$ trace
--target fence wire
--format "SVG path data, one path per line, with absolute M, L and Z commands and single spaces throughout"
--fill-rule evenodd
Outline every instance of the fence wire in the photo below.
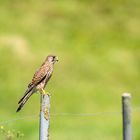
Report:
M 64 117 L 62 116 L 67 117 L 91 117 L 98 116 L 113 115 L 121 115 L 122 113 L 122 111 L 108 111 L 106 112 L 89 113 L 51 113 L 51 117 Z M 3 121 L 0 121 L 0 125 L 2 125 L 16 122 L 17 121 L 28 119 L 34 119 L 39 118 L 39 115 L 29 115 L 27 116 L 19 117 Z M 132 113 L 135 112 L 140 112 L 140 107 L 137 107 L 132 109 Z

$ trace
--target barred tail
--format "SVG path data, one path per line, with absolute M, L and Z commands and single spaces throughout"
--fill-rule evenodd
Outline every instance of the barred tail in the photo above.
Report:
M 21 98 L 21 99 L 19 103 L 19 106 L 17 110 L 15 111 L 18 112 L 19 112 L 24 105 L 28 100 L 33 93 L 34 92 L 30 92 L 26 94 Z

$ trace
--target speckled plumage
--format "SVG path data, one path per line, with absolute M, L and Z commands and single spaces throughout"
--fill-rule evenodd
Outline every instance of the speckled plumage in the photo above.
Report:
M 54 64 L 57 60 L 58 61 L 57 57 L 53 55 L 49 55 L 49 57 L 48 55 L 45 61 L 41 66 L 35 73 L 33 77 L 31 82 L 30 82 L 26 91 L 25 90 L 25 95 L 21 98 L 19 102 L 18 101 L 19 106 L 17 110 L 17 112 L 20 111 L 23 106 L 27 101 L 32 94 L 38 91 L 43 91 L 46 85 L 50 79 L 52 75 L 53 71 Z

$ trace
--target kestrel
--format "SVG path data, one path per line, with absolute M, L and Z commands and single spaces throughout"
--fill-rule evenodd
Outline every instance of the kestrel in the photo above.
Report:
M 38 91 L 43 94 L 45 94 L 45 93 L 44 89 L 46 85 L 50 79 L 52 75 L 53 71 L 54 63 L 59 60 L 58 59 L 56 56 L 52 55 L 48 55 L 46 59 L 39 69 L 36 71 L 33 77 L 31 82 L 30 82 L 26 91 L 25 90 L 25 95 L 21 98 L 19 102 L 18 101 L 19 106 L 17 110 L 17 112 L 21 110 L 21 109 L 33 93 L 34 93 Z

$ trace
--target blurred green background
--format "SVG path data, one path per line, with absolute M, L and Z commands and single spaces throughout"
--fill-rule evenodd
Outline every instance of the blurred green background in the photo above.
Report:
M 35 94 L 20 113 L 16 113 L 17 103 L 23 94 L 35 71 L 42 63 L 48 54 L 56 54 L 59 58 L 59 62 L 55 66 L 55 70 L 52 78 L 46 90 L 52 93 L 51 102 L 51 113 L 87 113 L 110 112 L 121 111 L 121 96 L 123 92 L 132 92 L 133 120 L 133 140 L 140 140 L 140 73 L 140 0 L 128 0 L 124 1 L 118 0 L 66 0 L 57 1 L 53 0 L 0 0 L 0 125 L 3 125 L 6 129 L 20 131 L 25 134 L 22 140 L 37 140 L 39 136 L 39 117 L 39 104 L 40 98 L 39 94 Z M 71 115 L 67 116 L 51 116 L 50 139 L 53 140 L 118 140 L 122 139 L 122 123 L 121 114 L 106 114 L 102 115 L 83 117 L 79 116 L 75 117 Z M 24 119 L 13 121 L 12 120 L 18 118 L 24 118 Z M 26 116 L 34 116 L 30 117 L 25 118 Z

